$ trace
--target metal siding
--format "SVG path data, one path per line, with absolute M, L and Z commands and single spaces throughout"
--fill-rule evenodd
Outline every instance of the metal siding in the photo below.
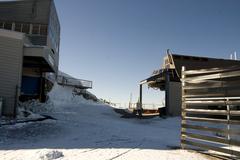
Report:
M 14 114 L 14 108 L 16 92 L 17 86 L 20 87 L 22 66 L 23 50 L 23 41 L 19 39 L 13 39 L 5 37 L 0 36 L 0 97 L 4 97 L 4 103 L 3 114 L 6 115 L 13 116 Z

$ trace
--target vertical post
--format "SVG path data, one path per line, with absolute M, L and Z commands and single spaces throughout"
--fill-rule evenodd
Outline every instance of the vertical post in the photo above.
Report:
M 3 100 L 0 96 L 0 128 L 1 126 L 2 113 L 3 101 Z
M 17 84 L 16 86 L 14 100 L 14 105 L 13 118 L 16 118 L 18 109 L 19 95 L 19 90 L 20 88 Z
M 140 107 L 142 110 L 142 84 L 140 84 L 140 89 L 139 102 Z
M 167 68 L 166 72 L 165 81 L 165 99 L 166 113 L 168 115 L 170 115 L 170 111 L 169 98 L 170 98 L 169 95 L 170 85 L 169 84 L 170 80 L 169 71 Z
M 130 95 L 129 108 L 130 109 L 131 108 L 132 100 L 132 92 Z
M 226 108 L 227 106 L 226 110 L 227 108 L 227 137 L 229 144 L 229 150 L 230 148 L 231 143 L 229 142 L 231 142 L 230 135 L 230 110 L 229 99 L 227 98 L 226 100 L 227 104 Z
M 184 95 L 185 95 L 184 89 L 185 85 L 185 73 L 184 71 L 186 70 L 184 66 L 182 68 L 182 77 L 181 81 L 182 85 L 182 107 L 181 114 L 182 118 L 181 125 L 181 147 L 182 149 L 186 149 L 186 145 L 182 142 L 186 140 L 186 138 L 184 134 L 182 134 L 186 132 L 186 130 L 183 126 L 185 123 L 186 125 L 186 119 L 185 121 L 186 114 L 185 110 L 186 108 L 185 99 Z

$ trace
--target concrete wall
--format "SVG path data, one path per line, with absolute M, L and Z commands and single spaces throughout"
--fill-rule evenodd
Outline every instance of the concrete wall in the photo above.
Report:
M 182 96 L 181 92 L 182 94 L 181 87 L 181 82 L 170 82 L 169 81 L 168 86 L 166 89 L 166 97 L 167 111 L 168 115 L 173 116 L 180 116 L 181 114 L 181 100 Z
M 21 83 L 22 68 L 23 54 L 23 43 L 24 35 L 21 33 L 13 32 L 4 30 L 0 30 L 0 97 L 3 97 L 4 101 L 3 107 L 3 114 L 9 116 L 14 116 L 15 111 L 14 110 L 14 106 L 16 102 L 16 94 L 20 94 L 20 89 L 16 87 L 20 87 Z

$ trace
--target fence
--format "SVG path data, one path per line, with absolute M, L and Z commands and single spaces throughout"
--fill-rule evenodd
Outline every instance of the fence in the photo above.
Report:
M 182 118 L 181 141 L 181 147 L 184 149 L 189 148 L 204 151 L 213 154 L 230 157 L 230 159 L 240 159 L 240 86 L 240 68 L 216 69 L 218 68 L 201 70 L 186 70 L 183 66 L 182 73 Z
M 91 88 L 92 88 L 92 81 L 85 80 L 72 78 L 63 76 L 58 76 L 57 78 L 57 82 L 60 84 L 64 85 L 73 86 L 81 88 L 86 88 L 84 89 Z
M 157 109 L 162 108 L 165 106 L 162 104 L 158 104 L 152 103 L 153 104 L 148 103 L 150 104 L 145 103 L 147 104 L 142 104 L 142 108 L 148 110 L 159 110 Z M 128 106 L 129 104 L 129 109 L 136 109 L 137 107 L 137 103 L 129 103 Z

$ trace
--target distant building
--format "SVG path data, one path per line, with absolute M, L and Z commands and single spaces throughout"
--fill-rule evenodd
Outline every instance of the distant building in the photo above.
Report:
M 46 94 L 46 81 L 45 75 L 48 73 L 58 73 L 59 56 L 60 34 L 60 25 L 54 2 L 53 0 L 16 0 L 14 1 L 1 1 L 0 4 L 0 97 L 2 97 L 4 101 L 3 110 L 2 114 L 8 116 L 16 116 L 16 107 L 19 100 L 25 100 L 34 98 L 44 102 Z
M 182 95 L 181 86 L 181 74 L 182 66 L 184 66 L 188 70 L 202 69 L 215 68 L 233 67 L 237 66 L 240 67 L 240 61 L 236 60 L 222 59 L 203 57 L 191 56 L 174 54 L 166 53 L 168 54 L 164 57 L 163 64 L 162 68 L 153 72 L 151 76 L 144 80 L 140 82 L 140 102 L 142 98 L 142 84 L 146 84 L 150 87 L 159 89 L 163 91 L 165 91 L 165 99 L 166 111 L 168 115 L 175 116 L 180 116 L 181 114 L 181 99 Z

